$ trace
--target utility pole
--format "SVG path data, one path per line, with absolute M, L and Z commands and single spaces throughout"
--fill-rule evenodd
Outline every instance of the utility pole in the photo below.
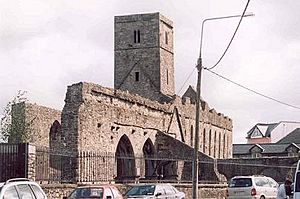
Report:
M 208 18 L 203 20 L 201 28 L 200 47 L 199 57 L 197 61 L 197 68 L 198 72 L 196 100 L 196 113 L 195 130 L 194 151 L 193 158 L 192 179 L 193 184 L 192 195 L 192 199 L 198 199 L 198 183 L 199 171 L 198 173 L 199 167 L 199 132 L 200 128 L 201 104 L 201 89 L 202 71 L 203 67 L 202 62 L 202 43 L 203 37 L 204 23 L 207 21 L 212 20 L 216 20 L 232 18 L 237 17 L 245 17 L 254 16 L 254 14 L 252 13 L 246 13 L 242 15 L 235 15 L 219 17 L 212 18 Z
M 195 136 L 194 149 L 193 166 L 193 170 L 192 174 L 193 178 L 193 185 L 192 198 L 194 199 L 198 199 L 198 173 L 199 166 L 198 168 L 199 160 L 198 154 L 199 148 L 199 136 L 200 122 L 201 108 L 200 110 L 201 104 L 201 87 L 202 67 L 202 59 L 203 58 L 199 57 L 197 65 L 198 74 L 197 85 L 196 105 L 196 113 Z

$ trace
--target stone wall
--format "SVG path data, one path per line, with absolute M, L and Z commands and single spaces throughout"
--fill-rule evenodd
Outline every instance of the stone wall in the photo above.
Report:
M 73 148 L 78 148 L 80 150 L 92 150 L 99 149 L 103 151 L 115 152 L 116 146 L 121 137 L 126 134 L 133 143 L 139 145 L 144 142 L 149 138 L 154 142 L 155 133 L 158 131 L 164 132 L 185 143 L 192 146 L 191 139 L 191 133 L 194 133 L 195 119 L 195 105 L 187 101 L 183 102 L 179 97 L 174 98 L 173 103 L 163 104 L 149 100 L 138 95 L 111 89 L 90 83 L 78 83 L 68 87 L 65 103 L 62 115 L 62 130 L 66 137 L 68 137 L 67 146 Z M 218 113 L 214 110 L 209 108 L 207 104 L 201 112 L 200 139 L 203 142 L 201 146 L 205 146 L 205 153 L 213 157 L 215 155 L 209 152 L 208 148 L 215 150 L 213 145 L 221 140 L 221 147 L 215 146 L 223 154 L 221 158 L 231 157 L 232 151 L 231 142 L 232 144 L 232 121 L 223 115 Z M 216 135 L 221 135 L 214 138 L 212 133 L 209 140 L 209 131 L 216 132 Z M 140 152 L 140 147 L 134 146 L 133 148 Z M 206 136 L 201 132 L 205 132 Z M 177 108 L 177 113 L 174 112 Z
M 294 176 L 295 169 L 299 158 L 298 156 L 284 157 L 280 157 L 272 156 L 274 157 L 246 158 L 238 158 L 218 160 L 217 165 L 218 171 L 225 176 L 229 180 L 235 176 L 258 175 L 263 175 L 271 177 L 279 183 L 283 182 L 287 176 Z
M 61 199 L 65 196 L 67 196 L 78 186 L 75 184 L 41 184 L 42 189 L 43 189 L 46 194 L 48 199 Z
M 18 104 L 19 108 L 25 109 L 24 110 L 25 125 L 29 125 L 27 132 L 29 134 L 27 142 L 29 142 L 34 145 L 39 146 L 48 146 L 49 148 L 49 137 L 51 127 L 55 121 L 59 122 L 60 124 L 61 120 L 61 111 L 31 103 L 23 103 L 25 102 Z M 14 120 L 12 121 L 15 122 L 19 122 L 19 119 L 18 121 Z
M 66 103 L 62 113 L 62 131 L 65 138 L 65 149 L 73 151 L 96 151 L 117 154 L 120 143 L 126 143 L 125 148 L 130 149 L 130 154 L 124 154 L 136 157 L 145 156 L 144 151 L 145 143 L 148 142 L 153 148 L 151 155 L 155 155 L 158 151 L 157 140 L 157 132 L 163 132 L 177 140 L 188 146 L 193 147 L 193 141 L 195 121 L 195 105 L 189 102 L 189 100 L 182 101 L 180 97 L 176 96 L 171 102 L 162 104 L 154 101 L 149 100 L 138 95 L 118 90 L 114 90 L 90 83 L 79 83 L 68 87 L 66 98 Z M 224 158 L 232 156 L 231 147 L 232 121 L 228 118 L 209 108 L 207 104 L 203 101 L 203 108 L 201 112 L 200 139 L 201 147 L 204 153 L 214 158 L 214 156 Z M 144 177 L 145 172 L 142 164 L 136 161 L 135 166 L 136 170 L 132 172 Z M 78 169 L 76 173 L 82 173 Z

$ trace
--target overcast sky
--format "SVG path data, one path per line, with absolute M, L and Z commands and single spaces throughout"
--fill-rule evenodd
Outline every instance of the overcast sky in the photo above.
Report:
M 201 21 L 206 18 L 230 15 L 241 14 L 247 2 L 246 0 L 140 0 L 66 0 L 0 0 L 0 109 L 2 113 L 5 106 L 16 94 L 18 90 L 28 91 L 27 97 L 31 102 L 62 110 L 67 86 L 81 81 L 92 82 L 108 87 L 113 87 L 113 72 L 114 62 L 113 39 L 114 15 L 121 15 L 152 12 L 160 12 L 174 22 L 175 40 L 175 71 L 176 93 L 182 95 L 184 91 L 178 92 L 196 64 L 199 52 Z M 255 17 L 244 18 L 237 34 L 226 56 L 214 71 L 232 80 L 266 95 L 296 106 L 300 106 L 300 66 L 300 1 L 292 0 L 251 0 L 247 11 L 255 13 Z M 286 106 L 254 94 L 236 86 L 204 70 L 202 84 L 202 96 L 216 112 L 221 112 L 233 119 L 234 130 L 233 131 L 234 143 L 245 143 L 246 133 L 257 123 L 269 123 L 283 121 L 300 121 L 300 110 Z M 235 29 L 239 18 L 226 20 L 212 21 L 206 23 L 203 40 L 203 64 L 209 67 L 217 61 L 230 39 Z M 195 86 L 197 78 L 195 71 L 188 81 L 183 90 L 190 85 Z

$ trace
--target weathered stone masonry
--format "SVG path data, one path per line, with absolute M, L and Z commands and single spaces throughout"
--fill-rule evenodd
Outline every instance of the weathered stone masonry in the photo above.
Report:
M 66 143 L 67 150 L 78 151 L 94 151 L 94 150 L 116 154 L 118 151 L 119 144 L 125 136 L 129 140 L 126 146 L 132 148 L 132 155 L 137 156 L 143 156 L 143 149 L 146 143 L 150 143 L 154 151 L 157 151 L 156 138 L 158 132 L 163 132 L 188 145 L 192 146 L 190 138 L 194 130 L 191 130 L 191 126 L 195 126 L 195 105 L 190 103 L 190 100 L 186 99 L 183 102 L 180 97 L 176 97 L 172 102 L 163 104 L 149 100 L 138 95 L 122 91 L 105 88 L 95 84 L 89 83 L 79 83 L 68 87 L 66 98 L 66 103 L 62 113 L 62 130 Z M 211 156 L 218 156 L 222 152 L 221 158 L 226 158 L 231 155 L 231 130 L 232 124 L 230 119 L 218 114 L 213 110 L 209 110 L 207 104 L 203 102 L 201 133 L 202 137 L 205 130 L 206 139 L 200 138 L 206 142 L 201 144 L 203 150 Z M 143 166 L 136 162 L 134 175 L 144 176 L 146 171 L 144 170 Z M 221 140 L 210 132 L 217 132 Z M 216 140 L 221 142 L 221 146 L 214 144 Z M 180 148 L 175 149 L 171 147 L 170 151 L 176 150 L 180 151 Z

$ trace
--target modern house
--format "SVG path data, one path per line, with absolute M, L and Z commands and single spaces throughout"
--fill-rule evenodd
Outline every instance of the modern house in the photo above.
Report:
M 252 144 L 271 143 L 275 143 L 277 142 L 295 130 L 295 129 L 300 128 L 300 122 L 282 121 L 281 122 L 275 123 L 266 124 L 264 123 L 259 123 L 257 124 L 247 132 L 247 144 Z

